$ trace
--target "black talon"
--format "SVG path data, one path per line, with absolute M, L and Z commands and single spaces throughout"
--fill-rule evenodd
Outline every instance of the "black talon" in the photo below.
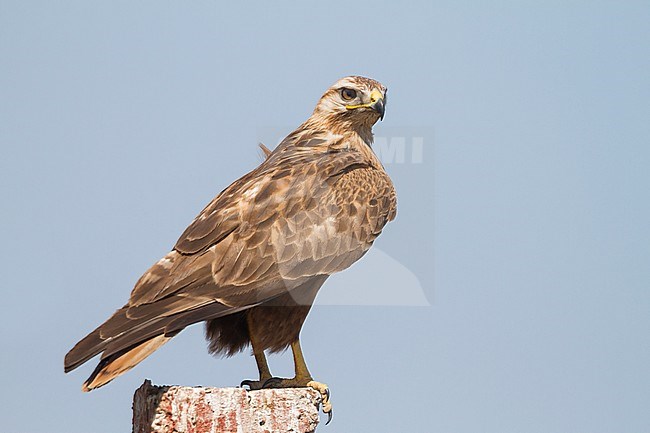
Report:
M 331 411 L 325 413 L 328 415 L 328 419 L 325 425 L 328 425 L 331 421 L 333 417 L 333 410 L 329 410 Z
M 325 392 L 328 402 L 330 399 L 330 392 L 329 388 L 327 388 L 326 387 Z
M 242 388 L 245 386 L 249 386 L 247 387 L 251 388 L 252 382 L 251 380 L 243 380 L 240 384 L 239 386 Z

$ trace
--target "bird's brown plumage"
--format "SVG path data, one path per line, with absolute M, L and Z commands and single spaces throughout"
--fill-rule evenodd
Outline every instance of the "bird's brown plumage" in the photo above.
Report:
M 347 77 L 338 82 L 324 94 L 310 118 L 281 142 L 258 167 L 230 185 L 206 206 L 179 238 L 172 251 L 150 268 L 137 282 L 126 305 L 75 346 L 65 357 L 65 371 L 69 372 L 101 352 L 100 364 L 83 386 L 86 391 L 98 387 L 131 368 L 188 325 L 206 320 L 211 352 L 232 355 L 250 344 L 250 320 L 260 332 L 257 337 L 263 349 L 280 352 L 296 340 L 316 294 L 329 275 L 344 270 L 365 254 L 386 223 L 396 216 L 396 196 L 391 181 L 370 146 L 372 141 L 371 127 L 382 114 L 386 89 L 379 82 L 362 77 Z M 342 88 L 357 89 L 359 102 L 354 107 L 339 94 Z M 377 92 L 381 95 L 381 114 L 374 104 Z

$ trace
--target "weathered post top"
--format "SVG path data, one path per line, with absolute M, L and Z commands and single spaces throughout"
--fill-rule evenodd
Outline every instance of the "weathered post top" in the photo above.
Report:
M 133 403 L 133 433 L 299 433 L 309 433 L 314 432 L 319 421 L 319 408 L 322 396 L 312 388 L 296 388 L 249 391 L 242 388 L 214 388 L 171 386 L 154 386 L 146 379 L 142 386 L 135 391 Z

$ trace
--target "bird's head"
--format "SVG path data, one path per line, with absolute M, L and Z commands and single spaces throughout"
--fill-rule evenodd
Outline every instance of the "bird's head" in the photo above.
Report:
M 370 129 L 376 122 L 384 117 L 387 88 L 376 80 L 359 76 L 350 76 L 341 79 L 328 89 L 320 99 L 311 118 L 331 126 L 347 126 L 356 129 L 360 127 Z

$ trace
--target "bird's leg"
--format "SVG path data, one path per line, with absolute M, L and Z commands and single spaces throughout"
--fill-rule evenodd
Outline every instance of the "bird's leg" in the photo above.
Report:
M 330 392 L 327 385 L 319 382 L 314 381 L 307 367 L 298 338 L 291 345 L 294 360 L 295 374 L 295 378 L 279 378 L 273 377 L 267 380 L 262 387 L 267 388 L 281 388 L 304 387 L 310 387 L 315 389 L 321 394 L 322 400 L 322 411 L 328 415 L 328 424 L 331 420 L 332 416 L 332 406 L 330 400 Z
M 247 314 L 247 321 L 249 336 L 259 373 L 259 380 L 256 381 L 252 380 L 245 380 L 241 382 L 240 387 L 248 386 L 250 390 L 254 390 L 261 389 L 266 382 L 272 377 L 266 358 L 264 351 L 257 338 L 254 330 L 253 321 L 250 314 Z

